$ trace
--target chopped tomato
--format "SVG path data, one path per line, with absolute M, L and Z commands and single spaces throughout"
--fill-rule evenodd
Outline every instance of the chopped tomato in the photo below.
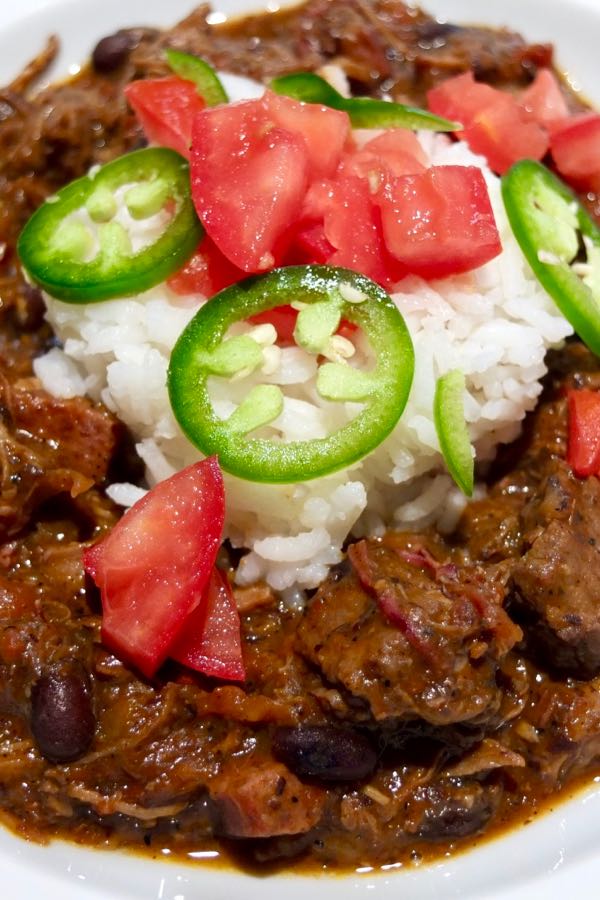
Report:
M 227 259 L 245 272 L 264 272 L 275 264 L 278 247 L 292 223 L 297 219 L 307 185 L 309 164 L 306 143 L 302 137 L 276 125 L 266 101 L 262 98 L 205 109 L 196 116 L 193 129 L 191 164 L 192 194 L 196 208 L 208 234 Z
M 313 186 L 306 199 L 305 209 L 313 215 L 322 215 L 324 236 L 334 249 L 327 262 L 332 265 L 346 267 L 364 274 L 385 287 L 399 280 L 404 273 L 387 251 L 383 239 L 380 211 L 374 203 L 368 183 L 365 179 L 341 174 L 333 181 L 321 182 Z
M 463 135 L 473 152 L 483 155 L 492 170 L 499 174 L 503 174 L 517 161 L 524 158 L 539 160 L 545 156 L 549 144 L 547 132 L 536 123 L 528 120 L 527 115 L 519 106 L 513 97 L 501 94 L 502 99 L 492 105 L 481 110 L 465 128 Z
M 287 254 L 285 262 L 289 265 L 300 264 L 322 264 L 328 262 L 335 250 L 326 237 L 323 221 L 302 221 L 294 230 L 290 248 Z
M 560 174 L 580 190 L 600 190 L 600 115 L 595 113 L 586 113 L 566 120 L 560 128 L 553 130 L 550 146 L 553 159 Z
M 310 180 L 330 177 L 335 173 L 345 145 L 350 140 L 351 132 L 350 119 L 346 112 L 315 104 L 301 103 L 290 98 L 267 91 L 264 96 L 263 102 L 269 116 L 276 126 L 301 137 L 305 144 L 308 157 L 308 172 Z
M 549 127 L 569 117 L 569 110 L 558 80 L 552 71 L 547 68 L 541 68 L 537 73 L 531 85 L 520 94 L 519 103 L 533 119 L 538 124 Z
M 485 182 L 481 170 L 475 167 L 455 166 L 434 166 L 419 175 L 409 175 L 390 181 L 376 196 L 381 208 L 384 239 L 389 250 L 407 270 L 424 278 L 440 278 L 470 270 L 492 259 L 501 252 L 501 245 Z
M 168 286 L 177 294 L 184 295 L 197 293 L 210 297 L 232 284 L 237 282 L 246 277 L 246 273 L 234 266 L 220 251 L 209 237 L 205 235 L 193 256 L 188 261 L 183 268 L 167 279 Z
M 462 122 L 464 129 L 456 135 L 464 138 L 474 152 L 485 156 L 491 168 L 501 175 L 515 162 L 523 158 L 541 159 L 548 150 L 548 138 L 546 130 L 532 120 L 526 111 L 513 96 L 474 80 L 471 72 L 449 79 L 427 93 L 429 106 L 434 113 Z
M 141 124 L 147 138 L 151 142 L 174 149 L 188 159 L 192 137 L 192 125 L 195 115 L 205 108 L 205 103 L 192 83 L 176 76 L 157 79 L 146 79 L 132 82 L 124 88 L 128 100 Z
M 461 123 L 466 126 L 486 107 L 494 104 L 501 92 L 488 85 L 475 81 L 472 71 L 450 78 L 428 91 L 427 98 L 429 109 L 436 114 Z
M 427 165 L 427 159 L 415 133 L 405 129 L 397 128 L 388 130 L 367 142 L 361 148 L 347 152 L 342 160 L 341 169 L 345 174 L 367 178 L 372 186 L 382 183 L 389 176 L 400 176 L 424 171 Z
M 170 650 L 170 656 L 177 661 L 208 676 L 240 681 L 246 677 L 243 663 L 239 615 L 235 600 L 227 580 L 219 570 L 214 567 L 200 604 L 186 619 L 185 627 Z
M 600 392 L 587 389 L 568 391 L 568 445 L 567 460 L 576 476 L 585 477 L 595 474 L 600 474 Z
M 100 589 L 103 609 L 102 638 L 106 645 L 150 678 L 169 654 L 170 648 L 189 615 L 199 604 L 214 565 L 220 542 L 224 519 L 224 493 L 223 480 L 216 458 L 212 457 L 189 467 L 160 483 L 129 510 L 101 543 L 84 552 L 84 567 Z

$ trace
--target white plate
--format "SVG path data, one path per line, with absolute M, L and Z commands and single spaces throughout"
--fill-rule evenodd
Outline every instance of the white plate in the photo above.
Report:
M 308 893 L 316 900 L 348 900 L 356 898 L 427 900 L 453 898 L 464 900 L 560 900 L 569 892 L 587 898 L 600 896 L 600 784 L 593 787 L 538 821 L 491 842 L 470 853 L 426 867 L 406 871 L 368 872 L 346 877 L 275 876 L 260 879 L 211 867 L 210 859 L 196 866 L 149 860 L 113 852 L 89 851 L 59 842 L 47 847 L 27 843 L 0 829 L 0 867 L 4 897 L 63 900 L 259 900 L 305 900 Z M 187 13 L 195 0 L 57 0 L 0 0 L 0 84 L 9 80 L 52 32 L 60 33 L 64 45 L 57 71 L 63 74 L 87 56 L 98 38 L 122 26 L 172 23 Z M 534 41 L 554 41 L 559 63 L 576 86 L 581 86 L 586 95 L 600 104 L 600 83 L 597 78 L 597 57 L 600 40 L 600 0 L 486 0 L 423 0 L 427 9 L 448 20 L 511 25 Z M 227 14 L 255 9 L 262 0 L 215 0 L 213 7 Z

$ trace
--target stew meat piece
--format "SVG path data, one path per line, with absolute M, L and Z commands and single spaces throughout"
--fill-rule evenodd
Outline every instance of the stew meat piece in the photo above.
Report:
M 165 45 L 202 55 L 223 69 L 261 78 L 334 62 L 344 69 L 355 91 L 420 103 L 432 84 L 468 68 L 497 87 L 520 88 L 553 60 L 549 45 L 529 45 L 513 32 L 443 25 L 395 0 L 312 0 L 303 8 L 217 29 L 207 25 L 205 6 L 168 32 L 134 27 L 105 37 L 93 52 L 92 67 L 72 81 L 33 93 L 30 88 L 57 50 L 54 40 L 0 96 L 0 282 L 0 406 L 0 806 L 7 821 L 27 837 L 65 836 L 91 843 L 170 847 L 173 852 L 212 848 L 263 863 L 304 855 L 310 865 L 352 868 L 444 853 L 481 831 L 521 820 L 568 782 L 590 771 L 600 751 L 600 629 L 598 619 L 599 481 L 574 479 L 565 462 L 565 386 L 600 386 L 599 363 L 576 342 L 553 357 L 544 401 L 526 423 L 523 441 L 501 454 L 484 498 L 468 506 L 456 535 L 389 535 L 349 546 L 347 558 L 311 598 L 304 612 L 287 608 L 264 584 L 239 592 L 247 681 L 242 687 L 214 682 L 170 664 L 149 684 L 101 647 L 98 596 L 81 571 L 81 549 L 116 522 L 117 512 L 102 491 L 108 481 L 140 478 L 124 430 L 106 410 L 83 399 L 59 400 L 49 397 L 32 376 L 31 360 L 52 343 L 39 293 L 22 279 L 13 244 L 28 215 L 49 193 L 90 168 L 144 143 L 121 89 L 130 79 L 166 75 Z M 236 559 L 223 553 L 222 565 L 233 569 Z M 568 94 L 572 110 L 581 102 Z

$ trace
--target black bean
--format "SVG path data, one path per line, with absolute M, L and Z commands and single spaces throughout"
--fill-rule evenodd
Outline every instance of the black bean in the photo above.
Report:
M 105 37 L 98 42 L 92 53 L 92 65 L 96 72 L 103 74 L 108 74 L 118 69 L 127 59 L 130 52 L 135 45 L 135 41 L 129 33 L 125 31 L 118 31 L 115 33 Z
M 364 735 L 346 728 L 334 726 L 316 726 L 282 727 L 276 729 L 273 739 L 273 750 L 276 756 L 290 768 L 298 776 L 318 779 L 325 781 L 352 781 L 364 779 L 372 773 L 377 763 L 377 755 L 370 742 Z
M 70 762 L 80 757 L 87 751 L 94 737 L 95 723 L 89 679 L 83 667 L 76 663 L 63 663 L 54 666 L 41 675 L 32 687 L 31 727 L 34 738 L 42 755 L 52 763 Z

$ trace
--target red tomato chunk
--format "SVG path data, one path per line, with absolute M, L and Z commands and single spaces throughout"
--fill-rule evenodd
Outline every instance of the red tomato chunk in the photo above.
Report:
M 84 553 L 84 567 L 100 589 L 103 609 L 102 638 L 106 646 L 150 678 L 170 653 L 171 647 L 200 601 L 209 580 L 220 544 L 224 518 L 224 486 L 217 460 L 213 457 L 189 467 L 157 485 L 128 511 L 104 540 Z
M 409 175 L 393 180 L 382 188 L 376 198 L 381 207 L 383 230 L 386 244 L 393 256 L 411 272 L 427 279 L 438 278 L 467 271 L 484 264 L 499 254 L 502 250 L 484 178 L 479 168 L 461 166 L 432 167 L 421 175 Z
M 244 680 L 245 674 L 242 657 L 240 622 L 237 606 L 228 582 L 224 575 L 214 568 L 200 604 L 189 616 L 184 629 L 170 650 L 170 656 L 177 661 L 208 676 L 232 680 Z
M 281 260 L 290 238 L 290 225 L 298 218 L 309 180 L 336 169 L 349 132 L 349 120 L 345 114 L 319 106 L 311 106 L 267 92 L 261 99 L 241 102 L 204 110 L 194 121 L 191 164 L 192 192 L 195 206 L 208 234 L 220 250 L 235 265 L 247 273 L 265 271 Z
M 528 113 L 513 96 L 475 81 L 471 72 L 449 79 L 428 92 L 428 105 L 434 113 L 462 122 L 465 130 L 457 135 L 464 138 L 474 152 L 485 156 L 491 168 L 501 175 L 515 162 L 523 158 L 542 159 L 548 149 L 548 134 Z
M 205 103 L 192 83 L 176 76 L 171 76 L 163 78 L 135 81 L 124 87 L 125 95 L 136 114 L 149 141 L 176 150 L 185 157 L 189 157 L 192 135 L 192 127 L 195 116 L 205 108 Z
M 567 460 L 575 475 L 582 477 L 593 475 L 600 475 L 600 392 L 587 389 L 568 391 L 568 445 Z
M 188 261 L 183 268 L 170 277 L 167 281 L 168 286 L 176 293 L 180 295 L 187 295 L 196 293 L 209 297 L 246 277 L 246 273 L 234 266 L 220 251 L 209 237 L 205 235 L 194 254 Z
M 567 103 L 556 77 L 551 70 L 545 68 L 538 71 L 531 85 L 520 94 L 519 103 L 534 121 L 551 129 L 554 125 L 569 117 L 569 112 Z
M 553 131 L 550 145 L 552 156 L 559 173 L 580 190 L 600 190 L 600 115 L 592 112 L 569 118 L 558 128 Z

